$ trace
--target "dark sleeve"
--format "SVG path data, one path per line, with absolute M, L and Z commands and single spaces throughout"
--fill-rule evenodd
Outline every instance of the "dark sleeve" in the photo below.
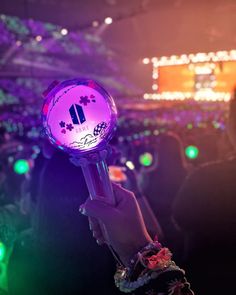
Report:
M 158 277 L 157 279 L 153 280 L 151 280 L 149 284 L 144 286 L 140 288 L 135 291 L 135 295 L 159 295 L 157 294 L 168 295 L 170 294 L 175 295 L 194 295 L 190 287 L 190 285 L 187 281 L 184 275 L 184 272 L 180 270 L 174 270 L 166 272 L 165 272 Z
M 207 221 L 209 215 L 211 204 L 211 195 L 212 193 L 211 188 L 213 184 L 210 182 L 212 181 L 211 174 L 209 167 L 201 167 L 195 171 L 187 177 L 177 194 L 176 198 L 173 205 L 173 216 L 178 225 L 183 229 L 187 231 L 190 231 L 197 228 L 199 229 L 204 226 Z

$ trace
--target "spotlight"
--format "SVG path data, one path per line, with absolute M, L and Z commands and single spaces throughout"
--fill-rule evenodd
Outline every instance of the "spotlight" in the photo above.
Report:
M 113 20 L 111 17 L 106 17 L 104 21 L 104 23 L 108 25 L 112 24 Z
M 60 32 L 61 32 L 61 35 L 66 36 L 68 34 L 68 30 L 66 28 L 62 28 Z
M 132 161 L 126 161 L 126 165 L 130 170 L 134 170 L 135 168 L 135 167 Z
M 151 154 L 147 152 L 142 154 L 141 154 L 139 158 L 139 161 L 142 166 L 147 166 L 145 167 L 151 166 L 153 162 L 153 158 L 152 154 Z
M 98 27 L 99 26 L 99 22 L 95 20 L 92 22 L 92 26 L 94 27 Z
M 143 58 L 142 62 L 144 63 L 142 64 L 149 64 L 150 60 L 149 58 Z
M 191 146 L 186 147 L 185 152 L 186 156 L 190 159 L 193 160 L 191 159 L 196 159 L 198 157 L 199 151 L 197 147 L 195 146 L 189 145 Z
M 28 161 L 24 159 L 21 159 L 17 160 L 14 164 L 13 168 L 15 172 L 15 173 L 20 174 L 26 174 L 29 170 L 30 169 Z
M 19 40 L 16 41 L 16 46 L 19 47 L 22 45 L 22 42 Z
M 38 42 L 42 41 L 42 36 L 38 35 L 35 37 L 36 42 L 37 41 Z

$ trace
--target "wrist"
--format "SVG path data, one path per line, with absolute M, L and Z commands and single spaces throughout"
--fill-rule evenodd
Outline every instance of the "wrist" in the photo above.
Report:
M 150 293 L 146 291 L 154 291 L 159 290 L 163 294 L 169 294 L 172 289 L 170 289 L 170 285 L 168 283 L 168 279 L 173 286 L 173 290 L 179 291 L 179 289 L 186 289 L 189 285 L 187 282 L 185 285 L 184 271 L 179 268 L 171 259 L 172 255 L 168 248 L 163 248 L 158 241 L 154 241 L 147 244 L 144 248 L 139 250 L 130 262 L 129 266 L 118 266 L 114 277 L 115 281 L 115 285 L 119 288 L 119 290 L 126 293 L 130 293 L 138 289 L 138 294 L 143 294 Z M 171 283 L 173 278 L 173 284 Z
M 124 264 L 126 266 L 128 266 L 129 265 L 132 258 L 142 249 L 148 244 L 152 242 L 154 242 L 148 234 L 144 236 L 142 240 L 138 241 L 136 241 L 128 246 L 126 244 L 125 251 L 122 253 L 118 253 L 121 260 Z

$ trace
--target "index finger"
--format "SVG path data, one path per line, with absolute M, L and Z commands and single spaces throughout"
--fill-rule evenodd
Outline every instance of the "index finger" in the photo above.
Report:
M 113 193 L 114 191 L 115 198 L 117 202 L 117 204 L 119 204 L 128 200 L 131 198 L 135 198 L 134 193 L 124 188 L 120 185 L 113 182 L 112 181 Z

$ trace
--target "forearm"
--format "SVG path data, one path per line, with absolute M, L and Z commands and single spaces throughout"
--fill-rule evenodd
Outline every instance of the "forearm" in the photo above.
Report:
M 143 195 L 138 198 L 137 199 L 139 206 L 141 210 L 144 221 L 148 231 L 152 238 L 154 238 L 156 235 L 158 238 L 158 240 L 162 241 L 163 239 L 163 233 L 161 227 L 150 206 L 145 196 L 144 197 Z

